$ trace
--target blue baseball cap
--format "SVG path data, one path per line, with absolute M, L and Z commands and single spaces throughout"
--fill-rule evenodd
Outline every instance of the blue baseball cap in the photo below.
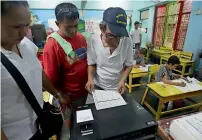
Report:
M 127 17 L 126 13 L 122 8 L 118 7 L 111 7 L 107 9 L 106 9 L 103 14 L 103 21 L 104 21 L 108 24 L 109 28 L 114 35 L 120 37 L 124 37 L 124 36 L 128 37 L 129 36 L 127 30 L 126 31 L 127 21 Z

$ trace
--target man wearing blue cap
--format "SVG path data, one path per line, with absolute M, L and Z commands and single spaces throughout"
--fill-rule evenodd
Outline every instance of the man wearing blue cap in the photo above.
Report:
M 127 16 L 124 10 L 121 8 L 115 7 L 117 8 L 109 8 L 103 12 L 103 20 L 100 25 L 101 34 L 95 34 L 90 37 L 88 44 L 87 54 L 88 66 L 88 81 L 86 85 L 86 88 L 91 94 L 94 88 L 108 90 L 115 89 L 121 94 L 123 94 L 125 90 L 125 80 L 130 72 L 132 68 L 133 63 L 132 48 L 132 42 L 130 38 L 126 29 L 127 23 Z

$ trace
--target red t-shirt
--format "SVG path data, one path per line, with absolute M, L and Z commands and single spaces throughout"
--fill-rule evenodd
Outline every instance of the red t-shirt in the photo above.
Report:
M 74 38 L 63 37 L 66 41 L 70 43 L 76 55 L 78 56 L 79 60 L 76 60 L 72 65 L 69 60 L 68 62 L 67 56 L 63 49 L 55 39 L 51 38 L 50 37 L 44 47 L 43 54 L 43 60 L 44 70 L 47 75 L 53 84 L 57 89 L 63 93 L 70 95 L 70 96 L 73 100 L 78 99 L 78 98 L 87 94 L 87 92 L 85 89 L 85 85 L 87 81 L 87 54 L 86 56 L 87 44 L 85 38 L 79 33 L 77 33 Z

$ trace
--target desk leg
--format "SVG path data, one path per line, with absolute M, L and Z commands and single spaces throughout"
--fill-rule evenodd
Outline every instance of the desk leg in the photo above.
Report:
M 129 93 L 133 92 L 132 91 L 132 74 L 129 74 Z
M 192 63 L 191 74 L 192 76 L 194 72 L 194 63 Z
M 186 64 L 184 64 L 181 66 L 183 67 L 182 70 L 181 76 L 182 74 L 184 77 L 185 72 Z
M 159 99 L 159 103 L 157 112 L 156 117 L 156 121 L 160 119 L 161 114 L 163 107 L 163 103 L 164 103 L 162 99 Z
M 145 91 L 144 95 L 141 102 L 141 105 L 143 105 L 146 97 L 147 97 L 148 91 L 149 91 L 149 87 L 147 87 Z
M 163 64 L 163 60 L 164 59 L 160 58 L 160 65 Z

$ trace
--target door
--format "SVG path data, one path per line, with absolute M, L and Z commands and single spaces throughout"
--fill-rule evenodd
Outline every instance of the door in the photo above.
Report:
M 141 11 L 140 14 L 140 18 L 141 26 L 140 26 L 142 33 L 141 47 L 146 48 L 146 44 L 148 41 L 148 36 L 147 32 L 148 26 L 148 14 L 149 10 L 144 10 L 146 11 Z
M 148 36 L 147 32 L 148 24 L 148 19 L 144 19 L 146 20 L 141 20 L 141 26 L 142 34 L 141 47 L 146 48 L 146 44 L 148 41 Z

